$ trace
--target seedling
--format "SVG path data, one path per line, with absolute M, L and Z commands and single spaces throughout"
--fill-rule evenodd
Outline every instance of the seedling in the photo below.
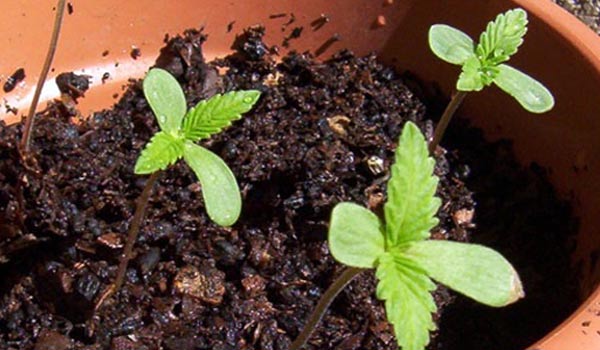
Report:
M 554 100 L 550 91 L 539 82 L 528 75 L 504 63 L 517 52 L 527 31 L 528 18 L 525 10 L 517 8 L 498 15 L 494 21 L 489 22 L 485 31 L 480 36 L 477 46 L 467 34 L 453 27 L 443 24 L 437 24 L 432 26 L 429 31 L 429 45 L 434 54 L 441 59 L 449 63 L 461 66 L 462 71 L 455 86 L 457 90 L 436 128 L 433 140 L 430 144 L 431 152 L 437 147 L 453 114 L 462 102 L 468 91 L 479 91 L 493 83 L 513 97 L 528 111 L 534 113 L 545 113 L 554 107 Z
M 241 196 L 237 182 L 231 170 L 220 157 L 207 149 L 194 143 L 211 136 L 230 126 L 232 121 L 240 119 L 242 114 L 250 110 L 260 97 L 260 92 L 256 90 L 236 91 L 223 94 L 218 94 L 188 110 L 183 91 L 175 78 L 165 70 L 155 68 L 150 70 L 143 82 L 144 94 L 157 119 L 160 129 L 151 139 L 143 150 L 135 165 L 134 172 L 139 175 L 152 174 L 138 200 L 136 210 L 128 235 L 127 243 L 122 255 L 115 283 L 100 298 L 96 308 L 110 295 L 121 287 L 127 265 L 143 219 L 146 206 L 154 184 L 158 178 L 159 173 L 182 158 L 192 169 L 199 180 L 206 209 L 210 219 L 220 226 L 231 226 L 238 220 L 241 210 Z
M 333 210 L 329 229 L 328 240 L 331 253 L 336 260 L 349 267 L 326 293 L 317 307 L 308 324 L 314 328 L 331 301 L 352 278 L 365 269 L 375 269 L 378 282 L 376 292 L 378 298 L 384 301 L 388 320 L 392 323 L 398 344 L 404 350 L 423 350 L 429 342 L 429 332 L 436 328 L 431 315 L 437 310 L 431 293 L 436 287 L 432 279 L 483 304 L 499 307 L 513 303 L 524 296 L 519 276 L 509 262 L 494 250 L 479 245 L 448 241 L 430 240 L 430 232 L 439 222 L 435 216 L 442 202 L 435 195 L 439 179 L 433 173 L 435 162 L 429 155 L 427 144 L 423 135 L 415 124 L 408 122 L 403 129 L 391 171 L 383 220 L 362 206 L 347 202 L 339 203 Z M 312 330 L 306 328 L 290 348 L 296 350 L 303 346 Z

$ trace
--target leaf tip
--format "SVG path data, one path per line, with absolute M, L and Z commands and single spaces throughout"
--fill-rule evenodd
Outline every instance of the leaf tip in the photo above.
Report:
M 258 90 L 247 90 L 247 95 L 245 100 L 244 101 L 245 103 L 252 104 L 256 103 L 256 102 L 259 98 L 261 96 L 261 92 Z
M 506 303 L 503 305 L 508 305 L 513 303 L 525 297 L 525 292 L 521 281 L 519 276 L 517 272 L 513 269 L 513 274 L 512 278 L 510 291 Z
M 230 227 L 234 225 L 237 221 L 239 219 L 240 213 L 235 214 L 229 213 L 223 213 L 222 215 L 216 216 L 211 216 L 211 219 L 218 225 L 222 227 Z
M 152 173 L 152 171 L 151 167 L 147 164 L 143 163 L 138 160 L 135 165 L 134 168 L 134 174 L 139 175 L 145 175 L 151 173 Z

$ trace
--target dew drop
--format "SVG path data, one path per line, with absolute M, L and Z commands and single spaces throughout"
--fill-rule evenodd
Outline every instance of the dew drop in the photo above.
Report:
M 161 124 L 165 123 L 166 121 L 166 116 L 162 115 L 161 114 L 158 118 Z
M 243 100 L 243 102 L 247 104 L 251 104 L 253 102 L 253 98 L 251 97 L 245 97 Z
M 542 101 L 542 97 L 535 93 L 532 92 L 528 95 L 530 95 L 530 100 L 535 104 L 540 104 Z

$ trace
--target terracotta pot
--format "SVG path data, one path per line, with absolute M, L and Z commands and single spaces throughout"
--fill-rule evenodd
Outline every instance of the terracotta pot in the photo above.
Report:
M 176 34 L 189 27 L 205 26 L 210 36 L 204 52 L 210 57 L 223 55 L 229 51 L 235 32 L 246 26 L 261 23 L 269 27 L 267 41 L 280 43 L 283 35 L 280 27 L 287 19 L 268 17 L 273 14 L 294 12 L 296 19 L 294 26 L 305 26 L 301 39 L 294 40 L 294 48 L 316 50 L 337 32 L 341 38 L 326 53 L 345 47 L 361 54 L 377 49 L 385 60 L 414 73 L 426 81 L 437 81 L 448 94 L 458 73 L 457 68 L 436 60 L 426 45 L 426 32 L 432 23 L 449 23 L 475 35 L 499 12 L 519 5 L 529 11 L 531 24 L 526 43 L 514 60 L 514 64 L 541 80 L 554 92 L 557 103 L 555 109 L 547 115 L 533 116 L 524 112 L 512 99 L 492 88 L 483 93 L 469 96 L 461 114 L 473 117 L 474 123 L 484 129 L 490 138 L 507 137 L 513 139 L 520 160 L 526 163 L 533 160 L 551 170 L 551 179 L 560 193 L 573 198 L 576 213 L 580 218 L 580 228 L 573 263 L 582 266 L 581 288 L 585 301 L 576 313 L 557 329 L 531 348 L 547 350 L 600 349 L 600 289 L 596 288 L 600 277 L 600 264 L 597 258 L 600 251 L 600 156 L 600 102 L 600 39 L 576 19 L 548 0 L 499 0 L 477 1 L 399 0 L 395 1 L 373 0 L 242 0 L 237 1 L 205 0 L 154 1 L 142 0 L 106 0 L 101 1 L 73 1 L 73 14 L 66 15 L 52 74 L 72 70 L 92 75 L 93 87 L 79 105 L 84 113 L 110 106 L 128 78 L 141 76 L 154 61 L 166 33 Z M 2 96 L 8 104 L 25 113 L 44 58 L 51 28 L 55 1 L 24 0 L 3 2 L 0 6 L 2 17 L 0 24 L 0 74 L 3 81 L 19 67 L 24 67 L 27 77 L 15 90 Z M 314 32 L 309 24 L 322 13 L 329 14 L 331 21 L 320 30 Z M 42 101 L 59 95 L 54 83 L 46 85 Z M 141 57 L 135 60 L 129 55 L 133 45 L 141 49 Z M 100 77 L 107 71 L 111 77 L 103 84 Z M 378 25 L 377 16 L 385 16 L 385 25 Z M 5 115 L 6 120 L 15 121 L 17 116 Z M 233 22 L 233 31 L 228 33 L 227 26 Z M 582 328 L 582 323 L 589 321 L 589 326 Z

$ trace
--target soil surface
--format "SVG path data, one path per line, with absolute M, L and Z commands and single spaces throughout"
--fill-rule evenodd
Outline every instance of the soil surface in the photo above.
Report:
M 600 34 L 600 1 L 596 0 L 552 0 L 579 18 L 583 22 L 596 32 Z
M 260 27 L 241 34 L 235 44 L 236 54 L 216 62 L 206 63 L 202 55 L 203 34 L 195 30 L 169 40 L 156 65 L 170 71 L 182 84 L 190 106 L 214 94 L 235 89 L 258 89 L 264 92 L 255 108 L 223 133 L 203 144 L 224 158 L 237 177 L 245 203 L 240 221 L 231 229 L 220 228 L 207 219 L 196 177 L 182 161 L 163 173 L 155 191 L 122 290 L 94 314 L 94 300 L 113 280 L 135 202 L 147 178 L 133 175 L 133 162 L 158 125 L 143 96 L 140 81 L 133 81 L 114 109 L 101 111 L 84 120 L 77 119 L 75 111 L 56 102 L 39 114 L 32 144 L 37 165 L 26 171 L 15 148 L 23 126 L 0 126 L 0 257 L 6 261 L 0 268 L 0 349 L 86 349 L 141 350 L 245 349 L 286 350 L 321 295 L 343 268 L 330 257 L 325 239 L 330 211 L 339 201 L 353 201 L 381 211 L 390 164 L 403 123 L 411 119 L 430 136 L 433 128 L 425 107 L 406 86 L 406 80 L 379 62 L 374 54 L 359 59 L 350 52 L 340 52 L 327 62 L 317 62 L 308 54 L 290 54 L 277 63 L 274 49 L 263 43 Z M 435 316 L 442 330 L 433 334 L 430 350 L 485 349 L 515 350 L 524 348 L 564 319 L 577 303 L 574 271 L 568 271 L 569 240 L 577 229 L 567 204 L 557 198 L 539 166 L 521 167 L 515 161 L 508 141 L 488 145 L 478 131 L 457 121 L 444 143 L 449 150 L 438 149 L 436 173 L 441 179 L 438 193 L 443 203 L 433 238 L 482 242 L 503 252 L 521 274 L 528 297 L 505 310 L 480 307 L 440 286 L 434 294 L 440 311 Z M 397 349 L 381 303 L 375 298 L 373 273 L 364 273 L 340 294 L 310 341 L 308 349 Z

